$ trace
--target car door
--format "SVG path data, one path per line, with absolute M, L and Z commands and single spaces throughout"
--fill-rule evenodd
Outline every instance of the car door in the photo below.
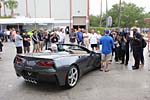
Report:
M 90 66 L 93 68 L 99 67 L 101 60 L 101 54 L 99 53 L 95 53 L 94 51 L 93 55 L 91 52 L 91 57 L 90 58 L 91 62 Z
M 77 46 L 72 46 L 73 51 L 74 50 L 77 50 L 85 52 L 84 54 L 80 53 L 82 54 L 77 54 L 77 55 L 79 58 L 77 62 L 79 64 L 80 68 L 83 72 L 83 73 L 87 72 L 90 66 L 90 61 L 89 63 L 91 56 L 90 58 L 90 53 L 89 53 L 85 50 L 79 46 L 75 45 Z
M 76 63 L 77 63 L 80 68 L 82 72 L 83 73 L 87 72 L 89 67 L 89 61 L 90 59 L 89 54 L 83 54 L 85 55 L 79 54 L 76 55 L 79 57 Z
M 84 72 L 86 73 L 87 72 L 91 70 L 92 68 L 93 70 L 93 65 L 95 61 L 95 59 L 94 55 L 91 55 L 91 53 L 87 53 L 89 54 L 80 55 L 82 60 L 82 64 L 83 68 L 82 66 Z

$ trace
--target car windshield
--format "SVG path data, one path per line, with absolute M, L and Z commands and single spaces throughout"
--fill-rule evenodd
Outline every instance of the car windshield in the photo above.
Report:
M 58 51 L 65 51 L 70 53 L 71 54 L 87 54 L 88 52 L 89 51 L 85 50 L 79 46 L 77 45 L 70 45 L 62 44 L 58 44 Z

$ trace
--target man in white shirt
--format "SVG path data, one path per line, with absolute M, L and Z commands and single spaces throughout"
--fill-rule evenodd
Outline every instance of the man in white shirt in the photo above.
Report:
M 58 42 L 62 44 L 63 42 L 64 44 L 65 38 L 65 34 L 63 30 L 63 29 L 62 27 L 58 33 L 59 37 L 59 38 Z
M 92 50 L 96 50 L 98 41 L 98 36 L 93 29 L 92 31 L 91 29 L 91 34 L 89 38 L 89 39 L 91 46 Z
M 6 39 L 7 37 L 6 42 L 7 42 L 9 38 L 10 40 L 10 30 L 6 30 L 6 37 L 7 35 Z
M 22 54 L 23 41 L 23 38 L 21 36 L 19 31 L 16 31 L 15 39 L 16 51 L 17 49 L 17 54 Z

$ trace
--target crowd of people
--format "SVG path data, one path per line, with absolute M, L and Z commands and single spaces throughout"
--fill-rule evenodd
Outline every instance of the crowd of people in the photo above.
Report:
M 143 54 L 145 46 L 146 48 L 147 42 L 144 40 L 143 35 L 144 34 L 139 33 L 137 28 L 132 29 L 132 34 L 131 32 L 123 31 L 125 30 L 120 31 L 120 29 L 116 29 L 118 28 L 110 30 L 105 30 L 103 36 L 101 36 L 99 30 L 98 32 L 94 29 L 93 29 L 89 31 L 82 29 L 77 29 L 79 30 L 73 29 L 71 29 L 71 31 L 69 35 L 70 41 L 72 43 L 76 43 L 77 40 L 77 44 L 82 45 L 89 49 L 91 46 L 92 50 L 93 50 L 101 53 L 102 55 L 100 71 L 103 71 L 103 67 L 107 73 L 109 70 L 109 65 L 112 61 L 114 57 L 115 63 L 125 64 L 127 67 L 129 60 L 130 55 L 131 53 L 129 52 L 133 52 L 133 56 L 135 61 L 135 64 L 132 66 L 133 70 L 141 68 L 140 67 L 140 63 L 142 68 L 144 65 L 144 56 Z M 104 67 L 105 65 L 105 69 Z
M 50 47 L 52 46 L 53 48 L 54 44 L 59 43 L 64 43 L 65 38 L 65 34 L 63 30 L 64 29 L 61 29 L 50 32 L 46 29 L 42 30 L 43 29 L 39 30 L 34 30 L 30 32 L 25 31 L 21 32 L 20 31 L 15 29 L 16 28 L 11 28 L 13 29 L 5 30 L 3 33 L 0 37 L 1 43 L 3 42 L 1 41 L 6 42 L 10 41 L 15 43 L 16 49 L 17 54 L 35 52 L 41 52 L 43 50 L 54 49 Z M 33 45 L 33 51 L 31 51 L 31 45 Z
M 103 36 L 101 36 L 101 32 L 94 29 L 90 30 L 80 29 L 74 29 L 72 28 L 69 33 L 69 40 L 68 42 L 72 44 L 76 44 L 84 46 L 89 49 L 91 48 L 92 50 L 97 52 L 101 52 L 102 56 L 101 65 L 100 71 L 104 70 L 102 69 L 104 68 L 107 73 L 109 70 L 109 65 L 112 61 L 114 57 L 114 59 L 116 63 L 125 64 L 127 67 L 129 60 L 130 52 L 133 51 L 133 56 L 135 60 L 135 65 L 134 63 L 133 69 L 139 69 L 140 63 L 140 61 L 143 67 L 144 65 L 144 57 L 143 53 L 145 46 L 146 48 L 146 43 L 144 39 L 142 34 L 138 32 L 138 31 L 135 27 L 133 30 L 133 35 L 129 32 L 124 31 L 120 31 L 120 29 L 105 30 Z M 23 33 L 19 31 L 14 28 L 7 30 L 5 30 L 5 37 L 1 38 L 0 41 L 0 52 L 2 52 L 2 48 L 3 46 L 2 41 L 8 42 L 8 40 L 12 41 L 15 43 L 16 49 L 17 54 L 35 52 L 40 52 L 43 50 L 49 50 L 49 49 L 54 52 L 57 52 L 57 45 L 55 44 L 61 43 L 65 43 L 65 37 L 66 35 L 63 29 L 63 28 L 50 32 L 46 29 L 42 30 L 33 30 L 30 35 L 29 32 L 25 31 Z M 31 52 L 31 45 L 33 45 L 33 49 Z
M 109 31 L 104 32 L 106 33 L 100 40 L 101 45 L 102 43 L 102 66 L 103 64 L 103 62 L 106 61 L 106 71 L 109 71 L 109 69 L 108 65 L 110 61 L 112 61 L 113 54 L 115 54 L 115 56 L 114 58 L 116 63 L 125 64 L 127 66 L 129 61 L 129 57 L 130 53 L 128 52 L 133 51 L 133 55 L 135 62 L 133 66 L 132 67 L 133 70 L 139 69 L 140 67 L 140 62 L 143 68 L 144 64 L 144 57 L 143 53 L 144 49 L 145 48 L 147 44 L 145 40 L 144 39 L 142 34 L 138 32 L 137 28 L 134 28 L 133 30 L 133 34 L 132 36 L 131 32 L 126 32 L 122 31 L 121 33 L 118 29 L 116 30 L 112 30 L 109 34 Z M 99 69 L 102 70 L 102 67 Z M 103 53 L 104 55 L 104 57 L 103 57 Z M 112 54 L 111 56 L 109 55 Z M 130 48 L 132 49 L 129 49 Z
M 101 66 L 100 71 L 103 71 L 103 67 L 105 66 L 105 71 L 108 72 L 109 70 L 109 66 L 108 66 L 112 61 L 114 57 L 115 63 L 125 64 L 127 67 L 129 60 L 130 52 L 134 51 L 133 52 L 133 56 L 135 60 L 135 64 L 132 66 L 134 70 L 137 69 L 139 69 L 141 62 L 141 66 L 144 66 L 144 57 L 143 52 L 146 45 L 147 44 L 143 37 L 144 36 L 140 33 L 139 33 L 137 28 L 135 28 L 132 30 L 133 34 L 129 33 L 131 32 L 121 31 L 119 29 L 105 30 L 104 33 L 106 33 L 102 36 L 101 37 L 100 33 L 93 29 L 89 31 L 84 30 L 80 29 L 79 30 L 71 29 L 71 31 L 69 35 L 71 44 L 72 43 L 76 43 L 74 42 L 77 41 L 77 44 L 85 46 L 87 48 L 91 47 L 93 51 L 101 52 L 102 56 L 101 62 Z M 105 61 L 105 65 L 104 63 Z

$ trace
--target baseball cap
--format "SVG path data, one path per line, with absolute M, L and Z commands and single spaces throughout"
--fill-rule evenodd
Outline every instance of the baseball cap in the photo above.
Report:
M 105 33 L 108 34 L 109 34 L 109 30 L 105 30 Z

